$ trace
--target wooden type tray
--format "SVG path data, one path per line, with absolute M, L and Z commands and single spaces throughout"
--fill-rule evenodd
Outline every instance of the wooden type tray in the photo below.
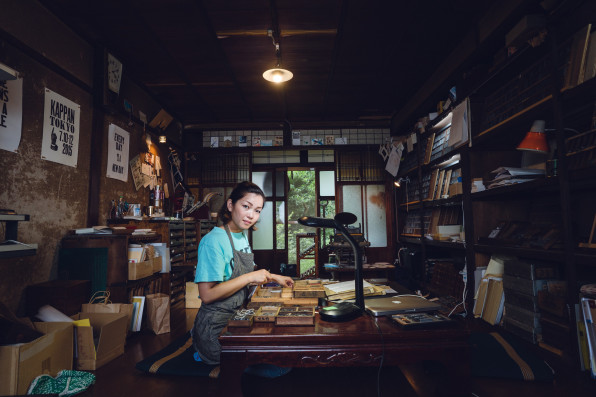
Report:
M 294 326 L 299 325 L 306 325 L 304 326 L 314 325 L 315 307 L 313 306 L 305 307 L 307 306 L 283 306 L 280 310 L 275 320 L 276 325 Z
M 260 306 L 255 313 L 253 321 L 256 322 L 275 322 L 276 317 L 280 310 L 280 306 Z
M 250 327 L 253 322 L 255 311 L 252 309 L 241 309 L 237 311 L 229 321 L 228 324 L 229 327 Z
M 321 280 L 299 280 L 294 283 L 293 289 L 293 294 L 294 298 L 322 298 L 326 297 L 325 290 Z
M 251 303 L 255 302 L 264 303 L 280 302 L 284 305 L 293 305 L 312 306 L 316 306 L 318 303 L 318 298 L 294 298 L 292 294 L 292 288 L 283 288 L 281 297 L 263 297 L 259 296 L 259 291 L 262 286 L 258 286 L 253 295 L 251 299 Z

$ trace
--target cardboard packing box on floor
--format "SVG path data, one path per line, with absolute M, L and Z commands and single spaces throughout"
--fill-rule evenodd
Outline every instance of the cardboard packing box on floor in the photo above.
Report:
M 59 322 L 41 322 L 34 323 L 34 327 L 45 335 L 30 342 L 22 344 L 9 346 L 0 346 L 0 395 L 25 395 L 33 379 L 40 375 L 45 374 L 55 377 L 62 370 L 71 370 L 73 363 L 73 323 Z
M 77 348 L 75 366 L 77 370 L 95 370 L 124 353 L 124 348 L 127 331 L 128 322 L 126 314 L 120 313 L 79 313 L 72 318 L 76 320 L 89 319 L 91 327 L 80 326 L 76 328 L 76 344 Z M 98 338 L 97 347 L 94 342 L 94 333 Z

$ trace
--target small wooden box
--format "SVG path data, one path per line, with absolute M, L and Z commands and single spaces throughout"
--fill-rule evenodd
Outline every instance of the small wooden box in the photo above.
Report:
M 247 311 L 246 309 L 242 309 L 235 312 L 235 313 L 229 321 L 228 324 L 229 327 L 249 327 L 252 325 L 254 317 L 254 311 L 251 310 Z
M 296 281 L 293 287 L 293 296 L 296 298 L 324 298 L 326 295 L 324 287 L 321 280 L 300 280 Z
M 300 326 L 304 325 L 305 326 L 314 325 L 314 314 L 315 316 L 314 306 L 285 306 L 280 308 L 280 310 L 275 320 L 276 325 L 293 326 Z
M 262 287 L 259 285 L 251 298 L 251 303 L 262 303 L 266 305 L 274 303 L 274 302 L 281 303 L 284 305 L 293 305 L 316 306 L 318 303 L 318 298 L 294 298 L 293 295 L 292 288 L 283 288 L 282 292 L 280 297 L 276 297 L 272 296 L 266 297 L 260 296 Z
M 275 322 L 276 317 L 280 310 L 280 306 L 260 306 L 257 310 L 254 316 L 254 322 Z
M 282 297 L 282 288 L 281 286 L 277 287 L 265 287 L 261 286 L 256 290 L 255 294 L 259 297 L 264 298 L 270 298 L 274 297 L 278 298 Z

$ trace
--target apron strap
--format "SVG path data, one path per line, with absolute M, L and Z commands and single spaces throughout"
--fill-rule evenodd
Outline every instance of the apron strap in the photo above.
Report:
M 232 248 L 233 252 L 237 251 L 235 249 L 235 247 L 233 241 L 233 239 L 231 233 L 227 224 L 224 224 L 224 228 L 229 238 Z

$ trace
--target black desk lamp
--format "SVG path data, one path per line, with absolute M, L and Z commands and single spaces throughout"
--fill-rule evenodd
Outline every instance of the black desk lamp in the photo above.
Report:
M 334 219 L 311 217 L 302 217 L 297 221 L 302 225 L 321 228 L 333 228 L 338 230 L 346 239 L 353 249 L 354 253 L 355 267 L 355 295 L 356 299 L 355 304 L 344 302 L 322 308 L 319 313 L 323 320 L 336 322 L 347 321 L 357 317 L 363 313 L 364 307 L 363 279 L 362 266 L 362 258 L 359 245 L 344 225 L 348 225 L 354 223 L 357 219 L 356 215 L 346 212 L 335 215 Z

